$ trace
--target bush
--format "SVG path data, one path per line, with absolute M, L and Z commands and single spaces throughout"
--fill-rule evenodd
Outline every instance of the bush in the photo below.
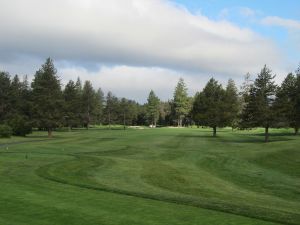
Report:
M 12 130 L 10 126 L 6 125 L 0 125 L 0 137 L 3 138 L 10 138 L 12 134 Z
M 13 135 L 20 136 L 26 136 L 26 134 L 30 134 L 32 132 L 32 128 L 30 123 L 25 120 L 22 116 L 16 115 L 14 118 L 9 121 L 9 125 L 10 125 L 12 129 Z

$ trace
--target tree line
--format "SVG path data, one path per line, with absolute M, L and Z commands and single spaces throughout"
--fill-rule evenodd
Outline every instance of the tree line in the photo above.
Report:
M 88 130 L 91 125 L 108 125 L 109 129 L 114 124 L 126 126 L 145 125 L 158 126 L 189 126 L 194 125 L 211 127 L 213 131 L 213 136 L 216 136 L 217 128 L 229 126 L 233 128 L 246 129 L 257 127 L 265 127 L 265 142 L 269 140 L 269 127 L 293 127 L 297 135 L 300 124 L 300 65 L 293 75 L 293 72 L 288 74 L 280 86 L 276 85 L 274 81 L 275 76 L 269 68 L 265 65 L 253 81 L 248 73 L 239 91 L 233 80 L 229 79 L 225 88 L 216 80 L 212 78 L 208 81 L 202 91 L 198 92 L 192 97 L 188 95 L 186 85 L 183 79 L 179 80 L 173 94 L 173 99 L 165 102 L 160 100 L 152 89 L 145 104 L 140 104 L 133 100 L 117 97 L 111 92 L 104 94 L 101 88 L 95 90 L 91 82 L 87 81 L 82 82 L 79 77 L 76 81 L 70 80 L 63 89 L 52 59 L 48 58 L 36 73 L 30 85 L 26 76 L 21 81 L 18 75 L 12 77 L 6 72 L 0 72 L 0 125 L 0 132 L 24 136 L 36 128 L 47 131 L 50 138 L 54 129 L 61 127 L 66 127 L 70 129 L 84 127 Z

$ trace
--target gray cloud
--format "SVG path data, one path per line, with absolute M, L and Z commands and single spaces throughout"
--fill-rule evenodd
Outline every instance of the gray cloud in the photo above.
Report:
M 268 64 L 278 74 L 277 81 L 281 81 L 286 72 L 291 70 L 287 66 L 283 55 L 272 41 L 263 37 L 249 29 L 241 28 L 225 20 L 213 21 L 201 14 L 193 14 L 183 7 L 166 0 L 112 0 L 108 1 L 88 0 L 0 0 L 0 70 L 5 70 L 12 73 L 27 74 L 31 77 L 49 55 L 54 59 L 63 83 L 80 76 L 84 80 L 91 80 L 95 87 L 101 87 L 106 91 L 110 90 L 119 96 L 137 99 L 141 102 L 145 100 L 150 89 L 154 89 L 161 98 L 166 100 L 172 97 L 173 89 L 180 76 L 186 80 L 191 94 L 193 94 L 204 86 L 211 75 L 225 84 L 230 77 L 240 81 L 243 75 L 248 72 L 256 74 L 264 64 Z M 246 15 L 252 14 L 249 10 L 245 10 Z
M 218 73 L 237 75 L 256 70 L 263 64 L 277 64 L 280 60 L 280 55 L 273 44 L 268 40 L 262 38 L 252 31 L 247 29 L 242 29 L 226 21 L 212 21 L 202 15 L 194 15 L 183 8 L 164 0 L 112 0 L 108 1 L 86 0 L 54 0 L 50 1 L 40 0 L 1 0 L 0 5 L 0 28 L 2 32 L 0 39 L 1 59 L 21 54 L 26 54 L 44 58 L 50 55 L 58 60 L 67 60 L 77 62 L 109 63 L 136 66 L 163 67 L 188 71 Z
M 106 92 L 111 91 L 118 96 L 126 97 L 132 99 L 134 99 L 140 102 L 145 102 L 151 89 L 163 100 L 167 100 L 172 98 L 174 89 L 180 77 L 184 78 L 187 85 L 189 94 L 193 95 L 198 91 L 202 89 L 210 77 L 209 75 L 197 74 L 201 76 L 196 76 L 193 74 L 183 74 L 179 72 L 167 69 L 152 67 L 141 67 L 121 66 L 107 67 L 105 66 L 98 70 L 93 72 L 88 71 L 84 68 L 80 67 L 65 68 L 60 70 L 60 74 L 64 79 L 61 81 L 66 84 L 69 79 L 75 80 L 77 75 L 84 80 L 91 80 L 94 85 L 95 83 L 95 88 L 101 87 Z M 221 76 L 219 80 L 225 84 L 227 82 Z

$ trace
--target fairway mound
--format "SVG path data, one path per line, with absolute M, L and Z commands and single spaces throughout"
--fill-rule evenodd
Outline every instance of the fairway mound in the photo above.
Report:
M 150 199 L 203 208 L 245 216 L 247 217 L 288 224 L 296 225 L 300 218 L 299 214 L 290 212 L 286 212 L 275 208 L 271 211 L 266 207 L 251 204 L 246 202 L 236 203 L 229 201 L 218 199 L 218 191 L 213 195 L 209 195 L 201 189 L 201 185 L 197 188 L 198 183 L 193 183 L 186 175 L 185 173 L 173 167 L 163 163 L 153 162 L 134 161 L 128 159 L 114 158 L 98 155 L 102 157 L 90 155 L 88 156 L 84 154 L 79 154 L 73 155 L 74 159 L 59 162 L 40 167 L 36 172 L 40 176 L 46 179 L 65 184 L 93 190 L 104 191 L 143 198 Z M 216 181 L 212 174 L 208 174 L 211 181 L 207 180 L 203 180 L 204 183 Z M 132 171 L 141 171 L 134 175 Z M 130 167 L 126 166 L 124 171 L 124 166 L 128 164 Z M 141 164 L 143 169 L 139 170 Z

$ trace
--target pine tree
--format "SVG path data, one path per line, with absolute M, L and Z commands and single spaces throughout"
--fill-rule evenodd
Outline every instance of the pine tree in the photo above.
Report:
M 132 125 L 136 124 L 137 118 L 137 109 L 138 105 L 135 101 L 129 100 L 123 97 L 119 103 L 120 104 L 120 108 L 119 106 L 121 112 L 119 121 L 123 123 L 124 130 L 125 129 L 127 125 Z
M 166 102 L 160 102 L 159 107 L 159 118 L 158 123 L 161 125 L 167 126 L 168 125 L 172 125 L 172 117 L 171 119 L 172 111 L 172 103 L 168 101 Z
M 103 118 L 104 103 L 105 99 L 103 91 L 99 88 L 96 93 L 95 98 L 96 98 L 95 101 L 95 112 L 94 110 L 96 121 L 99 124 L 101 124 L 103 120 L 102 116 Z
M 180 126 L 182 126 L 182 122 L 184 118 L 189 112 L 189 99 L 188 97 L 186 84 L 185 84 L 183 79 L 181 77 L 178 82 L 174 92 L 173 105 L 173 110 L 177 121 L 177 125 Z
M 231 79 L 229 79 L 226 87 L 225 94 L 225 110 L 226 116 L 230 126 L 233 128 L 237 127 L 237 123 L 238 123 L 237 119 L 238 117 L 238 113 L 240 109 L 240 104 L 237 87 L 235 85 L 234 81 Z
M 0 123 L 4 123 L 7 119 L 7 118 L 10 114 L 11 107 L 10 94 L 10 86 L 11 84 L 10 77 L 9 73 L 0 71 Z
M 253 86 L 253 79 L 252 81 L 250 73 L 248 73 L 244 76 L 244 80 L 240 88 L 241 91 L 240 94 L 242 97 L 248 95 L 252 86 Z
M 26 134 L 32 133 L 31 111 L 30 95 L 30 91 L 28 85 L 27 78 L 26 76 L 22 82 L 21 82 L 18 76 L 19 75 L 15 75 L 11 83 L 10 90 L 10 102 L 13 107 L 12 108 L 9 115 L 8 122 L 8 123 L 11 127 L 14 135 L 21 136 L 26 136 Z
M 54 128 L 58 127 L 61 123 L 63 119 L 63 101 L 61 89 L 60 81 L 57 75 L 57 71 L 54 66 L 53 62 L 49 57 L 42 66 L 36 73 L 33 80 L 32 85 L 33 108 L 35 124 L 40 128 L 45 128 L 48 132 L 48 137 L 52 137 L 52 132 Z
M 295 90 L 296 88 L 295 101 L 295 116 L 296 114 L 295 119 L 295 134 L 298 134 L 300 125 L 300 64 L 298 68 L 296 71 L 297 80 L 296 81 L 296 86 Z
M 211 78 L 204 88 L 202 92 L 196 94 L 193 106 L 192 112 L 192 116 L 197 125 L 209 126 L 209 127 L 213 128 L 213 136 L 216 136 L 216 131 L 217 127 L 223 127 L 228 125 L 229 121 L 226 115 L 225 110 L 225 91 L 219 83 L 215 79 Z
M 106 104 L 104 109 L 104 113 L 106 118 L 106 123 L 109 125 L 109 129 L 111 129 L 111 125 L 117 123 L 119 120 L 119 116 L 123 114 L 120 113 L 120 104 L 118 98 L 112 94 L 113 93 L 109 91 L 107 94 L 106 99 Z
M 22 84 L 21 83 L 18 75 L 15 75 L 12 80 L 11 82 L 10 89 L 10 104 L 13 106 L 10 113 L 10 117 L 14 117 L 17 113 L 18 115 L 19 108 L 22 101 L 21 96 L 21 88 Z
M 82 97 L 83 115 L 84 125 L 85 125 L 88 130 L 91 122 L 92 122 L 94 110 L 95 110 L 96 98 L 95 90 L 94 90 L 90 81 L 85 81 L 82 91 Z
M 251 87 L 249 97 L 245 100 L 246 105 L 242 113 L 242 127 L 254 127 L 261 126 L 265 128 L 265 142 L 268 142 L 269 138 L 269 129 L 274 123 L 274 112 L 273 105 L 275 98 L 276 84 L 275 86 L 274 80 L 275 76 L 272 75 L 272 71 L 265 65 L 259 74 L 254 83 L 253 87 Z
M 81 94 L 74 81 L 70 80 L 65 87 L 63 94 L 64 98 L 64 116 L 66 124 L 69 128 L 70 129 L 72 129 L 72 127 L 76 127 L 80 125 L 80 120 L 79 113 L 80 115 Z
M 156 126 L 157 121 L 159 117 L 159 105 L 160 101 L 158 97 L 155 94 L 153 90 L 151 90 L 148 97 L 147 102 L 147 109 L 148 119 L 151 125 Z
M 295 122 L 296 116 L 295 108 L 296 100 L 296 86 L 297 78 L 291 73 L 289 73 L 284 80 L 281 85 L 277 90 L 276 93 L 276 99 L 274 103 L 274 110 L 276 110 L 276 115 L 278 123 L 279 122 L 278 126 L 291 127 L 295 128 L 295 133 L 297 132 L 296 121 Z

